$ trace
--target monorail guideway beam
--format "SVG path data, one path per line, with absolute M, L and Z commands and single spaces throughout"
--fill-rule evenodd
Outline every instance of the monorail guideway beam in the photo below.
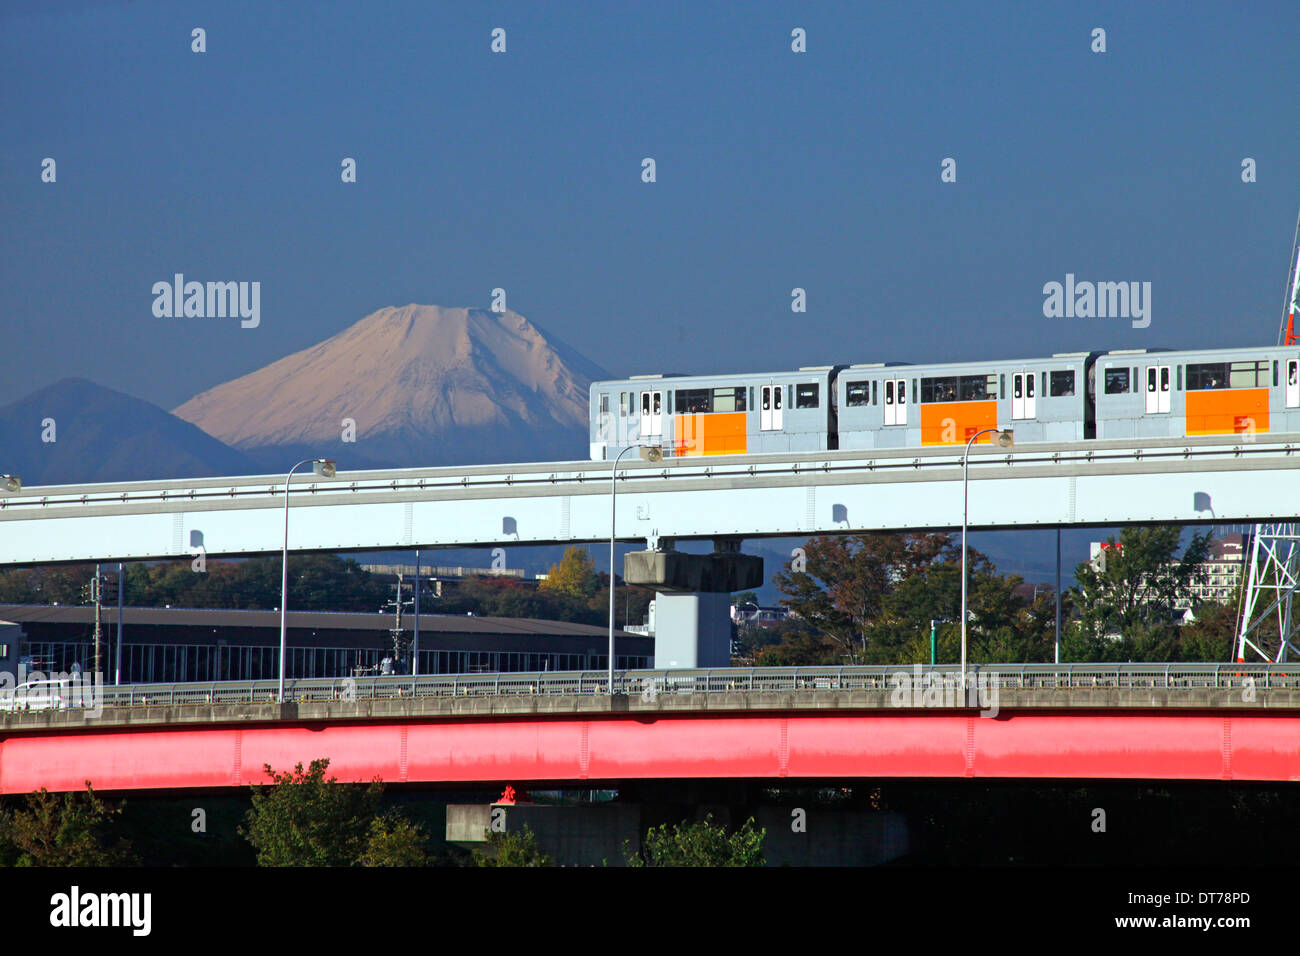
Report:
M 727 667 L 731 660 L 730 595 L 736 591 L 761 587 L 763 580 L 763 558 L 739 553 L 739 539 L 728 538 L 715 542 L 715 552 L 705 555 L 676 552 L 665 539 L 658 539 L 659 548 L 626 554 L 624 562 L 624 580 L 629 583 L 656 589 L 655 610 L 655 665 L 656 669 Z

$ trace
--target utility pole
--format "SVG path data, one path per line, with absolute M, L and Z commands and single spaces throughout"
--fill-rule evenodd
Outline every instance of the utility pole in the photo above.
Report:
M 124 563 L 118 562 L 118 612 L 115 647 L 115 666 L 114 685 L 120 684 L 121 672 L 122 637 L 124 584 Z
M 415 549 L 415 568 L 413 602 L 413 641 L 411 671 L 412 676 L 417 676 L 419 671 L 419 643 L 421 574 L 420 549 Z
M 405 603 L 404 592 L 406 586 L 403 572 L 398 570 L 395 588 L 395 599 L 390 603 L 394 606 L 395 617 L 394 626 L 390 630 L 393 658 L 395 666 L 405 658 L 403 642 L 403 625 L 402 616 Z
M 92 675 L 101 673 L 102 669 L 101 660 L 102 594 L 102 579 L 100 575 L 100 565 L 96 564 L 94 577 L 91 583 L 91 597 L 95 606 L 94 637 L 94 658 Z

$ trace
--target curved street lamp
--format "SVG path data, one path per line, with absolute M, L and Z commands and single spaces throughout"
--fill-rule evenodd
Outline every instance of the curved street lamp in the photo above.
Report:
M 332 459 L 306 459 L 294 465 L 286 477 L 284 489 L 284 530 L 282 560 L 282 594 L 281 603 L 278 702 L 283 704 L 286 669 L 286 639 L 288 533 L 289 507 L 289 489 L 290 481 L 295 471 L 304 465 L 311 464 L 315 474 L 322 477 L 331 478 L 336 474 L 336 463 Z
M 627 446 L 619 452 L 614 460 L 611 476 L 611 524 L 610 547 L 610 585 L 608 646 L 608 692 L 612 698 L 614 691 L 615 630 L 615 548 L 616 526 L 616 483 L 618 463 L 625 453 L 637 448 L 642 459 L 651 462 L 660 462 L 663 456 L 661 446 L 638 444 Z
M 968 440 L 963 456 L 962 472 L 963 490 L 963 507 L 961 553 L 961 673 L 961 695 L 966 695 L 967 633 L 967 533 L 968 511 L 968 457 L 973 443 L 982 435 L 992 433 L 998 435 L 994 442 L 1001 448 L 1014 447 L 1014 431 L 1010 429 L 987 428 L 977 432 Z

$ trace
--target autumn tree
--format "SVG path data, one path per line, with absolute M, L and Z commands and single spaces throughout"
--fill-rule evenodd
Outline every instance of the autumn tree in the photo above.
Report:
M 871 628 L 883 612 L 886 599 L 899 582 L 954 551 L 948 534 L 913 533 L 909 534 L 842 535 L 812 538 L 792 561 L 773 578 L 785 596 L 780 601 L 813 629 L 834 643 L 853 664 L 867 660 Z
M 560 561 L 550 567 L 546 578 L 539 583 L 539 588 L 545 591 L 557 592 L 586 600 L 596 592 L 599 586 L 599 579 L 595 571 L 593 563 L 585 548 L 569 545 Z

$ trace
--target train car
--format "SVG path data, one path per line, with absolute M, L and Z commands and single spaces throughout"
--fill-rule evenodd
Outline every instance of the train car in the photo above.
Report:
M 1103 354 L 1096 362 L 1096 437 L 1103 439 L 1300 432 L 1300 346 L 1177 351 L 1118 350 Z
M 819 366 L 784 372 L 714 375 L 710 376 L 646 375 L 621 380 L 596 382 L 590 388 L 590 453 L 592 460 L 611 460 L 623 449 L 636 444 L 661 445 L 666 456 L 684 457 L 826 450 L 836 448 L 837 428 L 834 383 L 837 366 Z
M 853 365 L 840 372 L 836 383 L 840 449 L 900 448 L 965 444 L 971 436 L 986 428 L 1014 427 L 1017 443 L 1071 441 L 1093 437 L 1093 410 L 1089 394 L 1093 361 L 1101 352 L 1058 353 L 1047 359 L 1038 359 L 928 365 Z M 994 437 L 986 434 L 978 442 L 987 443 Z

